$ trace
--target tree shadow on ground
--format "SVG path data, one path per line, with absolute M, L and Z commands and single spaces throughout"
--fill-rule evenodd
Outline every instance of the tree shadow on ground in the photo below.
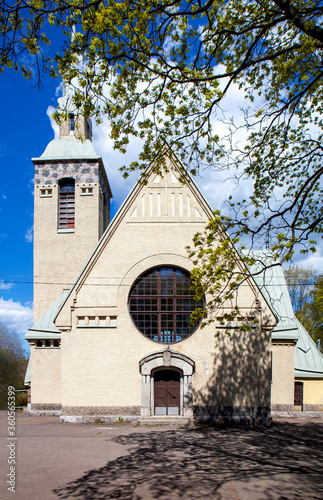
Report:
M 193 429 L 181 429 L 134 432 L 111 439 L 125 446 L 125 454 L 101 468 L 91 470 L 76 480 L 54 490 L 59 498 L 140 500 L 138 499 L 185 499 L 200 498 L 229 500 L 234 499 L 285 500 L 289 499 L 306 500 L 323 498 L 323 424 L 314 422 L 303 424 L 302 422 L 278 422 L 270 427 L 243 428 L 239 427 L 224 428 L 204 427 Z

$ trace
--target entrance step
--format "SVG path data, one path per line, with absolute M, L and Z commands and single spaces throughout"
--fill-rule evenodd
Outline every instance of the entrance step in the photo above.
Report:
M 169 416 L 159 416 L 139 417 L 139 425 L 144 426 L 190 426 L 194 423 L 192 418 L 175 415 L 173 416 L 167 415 Z

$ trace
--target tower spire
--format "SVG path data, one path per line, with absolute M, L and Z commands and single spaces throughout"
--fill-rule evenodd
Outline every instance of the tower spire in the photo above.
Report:
M 62 138 L 74 137 L 84 139 L 92 140 L 92 128 L 91 119 L 87 119 L 82 115 L 80 113 L 74 102 L 75 90 L 78 86 L 76 77 L 72 81 L 68 82 L 63 77 L 63 95 L 58 100 L 59 109 L 68 117 L 60 123 L 60 132 L 59 137 Z M 72 25 L 71 42 L 75 39 L 77 33 L 75 25 Z M 78 62 L 80 65 L 81 62 L 78 57 Z

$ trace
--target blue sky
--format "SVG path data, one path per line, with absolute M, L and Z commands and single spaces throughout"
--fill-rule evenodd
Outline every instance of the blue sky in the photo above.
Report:
M 49 104 L 55 105 L 55 92 L 58 82 L 47 78 L 43 91 L 32 88 L 32 84 L 12 71 L 6 71 L 0 75 L 0 89 L 2 97 L 2 114 L 0 144 L 1 178 L 0 191 L 0 249 L 1 253 L 0 284 L 0 321 L 4 322 L 9 328 L 14 329 L 21 333 L 32 319 L 32 299 L 33 249 L 32 238 L 33 216 L 33 165 L 31 158 L 42 153 L 47 143 L 54 135 L 46 111 Z
M 0 144 L 1 178 L 0 191 L 0 254 L 1 258 L 0 277 L 0 321 L 12 329 L 23 335 L 33 322 L 32 310 L 33 290 L 32 285 L 33 263 L 33 184 L 34 168 L 31 158 L 40 156 L 48 143 L 54 138 L 55 128 L 49 117 L 50 113 L 50 106 L 56 107 L 60 80 L 44 77 L 42 91 L 32 87 L 35 84 L 8 70 L 0 75 L 0 87 L 2 98 L 2 114 Z M 94 128 L 93 144 L 98 155 L 102 155 L 114 197 L 112 208 L 112 214 L 117 210 L 136 180 L 136 173 L 125 181 L 118 171 L 118 167 L 136 159 L 140 145 L 135 140 L 130 146 L 129 154 L 122 155 L 113 151 L 112 143 L 108 138 L 109 124 L 106 122 L 98 128 Z M 232 191 L 232 185 L 228 184 L 224 185 L 217 172 L 205 171 L 203 176 L 197 180 L 197 184 L 213 209 L 222 208 L 223 203 Z M 321 271 L 323 266 L 323 252 L 319 251 L 316 255 L 305 258 L 296 257 L 297 264 L 313 265 Z M 230 105 L 237 109 L 240 96 L 230 95 Z
M 0 275 L 0 322 L 23 336 L 33 323 L 32 303 L 33 299 L 33 189 L 34 166 L 30 158 L 40 156 L 49 142 L 54 139 L 56 127 L 49 117 L 51 111 L 50 107 L 56 107 L 59 94 L 60 80 L 44 77 L 42 90 L 33 87 L 35 82 L 27 80 L 12 71 L 6 70 L 0 77 L 0 89 L 2 97 L 2 114 L 0 144 L 1 177 L 0 192 L 0 254 L 1 258 Z M 119 155 L 112 150 L 112 143 L 107 140 L 107 124 L 94 131 L 93 141 L 98 154 L 103 154 L 106 167 L 112 172 L 109 176 L 115 194 L 112 206 L 112 213 L 115 213 L 135 181 L 134 174 L 125 182 L 116 167 L 127 161 L 127 157 Z M 116 184 L 120 184 L 120 189 L 116 189 Z M 131 160 L 135 157 L 131 154 Z

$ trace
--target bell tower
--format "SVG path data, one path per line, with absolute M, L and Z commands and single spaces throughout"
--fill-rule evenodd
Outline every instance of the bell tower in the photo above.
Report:
M 60 107 L 66 111 L 67 118 L 59 126 L 59 139 L 51 140 L 41 157 L 32 159 L 35 167 L 34 214 L 34 322 L 40 317 L 64 289 L 69 289 L 87 261 L 110 221 L 110 200 L 112 196 L 102 158 L 95 153 L 92 141 L 91 122 L 75 112 L 71 90 L 66 88 L 63 96 L 58 100 Z

